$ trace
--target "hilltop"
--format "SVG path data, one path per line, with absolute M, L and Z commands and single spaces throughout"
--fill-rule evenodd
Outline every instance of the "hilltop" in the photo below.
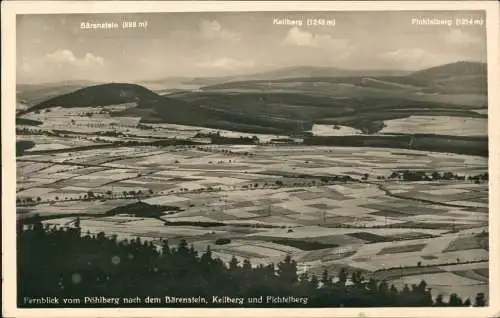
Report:
M 72 92 L 51 98 L 35 105 L 18 113 L 20 115 L 30 112 L 58 106 L 65 107 L 92 107 L 135 102 L 149 102 L 161 99 L 162 97 L 151 91 L 139 85 L 126 83 L 110 83 L 85 87 Z
M 409 74 L 409 71 L 397 70 L 356 70 L 344 69 L 333 67 L 307 66 L 295 66 L 291 67 L 286 67 L 273 70 L 255 73 L 226 76 L 212 77 L 197 77 L 193 78 L 185 77 L 171 77 L 141 82 L 146 86 L 150 86 L 154 87 L 163 85 L 168 88 L 173 85 L 184 86 L 182 85 L 195 86 L 204 86 L 215 85 L 232 82 L 253 81 L 266 81 L 295 78 L 341 77 L 377 76 L 403 76 Z
M 244 81 L 259 80 L 264 81 L 285 79 L 298 78 L 314 78 L 331 77 L 335 78 L 346 77 L 375 76 L 400 76 L 408 74 L 410 72 L 398 70 L 353 70 L 330 67 L 308 66 L 297 66 L 295 67 L 289 67 L 258 73 L 223 77 L 201 78 L 195 78 L 189 82 L 193 84 L 210 85 L 240 81 Z
M 418 78 L 424 78 L 428 80 L 434 80 L 441 79 L 454 76 L 474 75 L 487 76 L 487 66 L 485 63 L 466 61 L 457 61 L 459 62 L 450 63 L 433 67 L 418 71 L 412 73 L 411 76 Z
M 442 91 L 450 93 L 456 93 L 471 92 L 481 94 L 487 94 L 487 65 L 484 63 L 461 61 L 459 62 L 438 66 L 415 72 L 411 74 L 412 78 L 422 82 L 429 87 L 434 87 L 438 91 Z

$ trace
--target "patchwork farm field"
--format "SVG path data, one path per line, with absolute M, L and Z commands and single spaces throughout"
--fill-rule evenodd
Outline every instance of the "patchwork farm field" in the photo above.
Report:
M 402 286 L 425 279 L 435 293 L 449 294 L 458 291 L 462 297 L 472 297 L 478 292 L 488 293 L 488 184 L 463 180 L 410 182 L 381 179 L 400 169 L 453 172 L 464 176 L 488 172 L 487 158 L 390 149 L 295 146 L 285 145 L 226 146 L 214 145 L 153 147 L 146 146 L 77 150 L 61 141 L 69 150 L 42 154 L 26 154 L 17 158 L 17 218 L 30 218 L 38 213 L 48 225 L 70 226 L 79 216 L 83 232 L 104 233 L 126 239 L 140 237 L 160 245 L 165 238 L 173 245 L 186 238 L 198 251 L 210 246 L 216 256 L 227 262 L 235 255 L 239 260 L 249 259 L 254 265 L 276 263 L 289 253 L 297 261 L 300 270 L 319 274 L 326 268 L 333 274 L 344 267 L 350 270 L 360 270 L 369 276 L 385 279 Z M 349 180 L 342 181 L 335 176 L 350 176 Z

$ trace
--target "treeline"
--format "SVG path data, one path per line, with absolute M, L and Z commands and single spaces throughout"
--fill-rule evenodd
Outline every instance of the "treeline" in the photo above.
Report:
M 306 145 L 329 146 L 357 147 L 392 148 L 427 151 L 435 152 L 450 153 L 487 157 L 488 155 L 488 137 L 462 136 L 433 135 L 429 134 L 416 134 L 408 135 L 400 134 L 398 135 L 363 135 L 341 136 L 315 136 L 305 138 L 303 142 Z
M 441 173 L 437 171 L 428 172 L 424 171 L 400 170 L 394 171 L 388 177 L 388 179 L 396 179 L 404 181 L 430 181 L 443 180 L 448 181 L 453 180 L 466 181 L 472 181 L 476 183 L 481 183 L 489 180 L 489 176 L 487 172 L 481 174 L 473 175 L 459 175 L 452 172 L 445 172 Z M 377 179 L 382 179 L 382 177 L 378 177 Z
M 82 297 L 89 296 L 120 297 L 153 297 L 176 296 L 180 297 L 203 296 L 209 297 L 216 296 L 254 297 L 263 296 L 292 296 L 309 298 L 307 305 L 301 304 L 273 305 L 271 306 L 331 307 L 452 306 L 486 306 L 485 294 L 481 293 L 473 299 L 462 299 L 455 293 L 447 300 L 440 296 L 434 300 L 425 281 L 399 289 L 384 280 L 365 279 L 360 272 L 349 272 L 343 269 L 333 277 L 326 271 L 319 277 L 305 273 L 298 274 L 297 263 L 288 256 L 277 264 L 253 266 L 249 260 L 244 260 L 241 265 L 234 256 L 228 264 L 214 257 L 209 247 L 201 254 L 183 240 L 175 247 L 170 247 L 166 240 L 159 248 L 151 242 L 138 239 L 118 241 L 116 236 L 106 237 L 104 233 L 82 235 L 78 218 L 71 229 L 43 226 L 39 220 L 30 225 L 18 224 L 18 302 L 20 307 L 27 307 L 23 302 L 24 297 Z M 155 305 L 140 304 L 133 307 L 150 307 Z M 209 304 L 203 306 L 231 306 Z
M 214 144 L 244 144 L 246 145 L 257 144 L 260 142 L 258 137 L 257 136 L 247 137 L 248 136 L 231 137 L 221 136 L 219 131 L 215 132 L 210 132 L 206 133 L 200 132 L 196 133 L 194 137 L 192 138 L 210 138 L 213 145 Z

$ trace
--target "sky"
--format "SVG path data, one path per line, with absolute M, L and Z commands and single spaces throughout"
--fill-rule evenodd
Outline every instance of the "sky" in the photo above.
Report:
M 110 81 L 137 81 L 176 77 L 205 77 L 255 73 L 284 67 L 299 66 L 321 66 L 348 69 L 383 69 L 416 70 L 461 60 L 486 62 L 486 46 L 485 21 L 482 25 L 456 25 L 456 18 L 484 19 L 484 12 L 406 11 L 378 12 L 230 12 L 111 14 L 90 14 L 24 15 L 17 16 L 17 83 L 39 83 L 75 80 Z M 98 23 L 118 23 L 119 29 L 81 29 L 81 22 Z M 451 19 L 452 25 L 428 25 L 416 24 L 414 19 Z M 147 22 L 147 26 L 123 29 L 121 21 Z M 306 25 L 308 19 L 322 19 L 326 21 L 336 21 L 334 25 Z M 302 26 L 277 24 L 274 19 L 302 20 Z

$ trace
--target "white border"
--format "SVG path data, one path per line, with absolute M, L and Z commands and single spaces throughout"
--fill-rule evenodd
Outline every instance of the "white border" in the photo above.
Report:
M 375 317 L 500 317 L 500 285 L 492 282 L 500 282 L 500 271 L 493 269 L 500 268 L 499 242 L 500 220 L 498 213 L 500 197 L 494 194 L 499 194 L 500 169 L 498 164 L 500 131 L 494 126 L 494 120 L 500 118 L 499 100 L 500 72 L 498 67 L 499 61 L 499 3 L 495 1 L 438 1 L 434 2 L 358 1 L 333 2 L 245 1 L 232 2 L 224 1 L 177 1 L 173 2 L 153 1 L 27 1 L 7 2 L 3 1 L 1 14 L 2 38 L 2 126 L 1 130 L 2 160 L 2 271 L 3 282 L 2 316 L 9 317 L 162 317 L 219 317 L 223 316 L 238 317 L 350 317 L 354 316 Z M 490 187 L 489 191 L 490 273 L 490 307 L 481 308 L 387 308 L 294 309 L 147 309 L 17 309 L 16 304 L 16 280 L 15 205 L 16 174 L 15 153 L 16 31 L 15 14 L 65 13 L 123 13 L 211 11 L 330 11 L 383 11 L 436 10 L 486 10 L 488 72 L 489 132 L 489 163 Z

